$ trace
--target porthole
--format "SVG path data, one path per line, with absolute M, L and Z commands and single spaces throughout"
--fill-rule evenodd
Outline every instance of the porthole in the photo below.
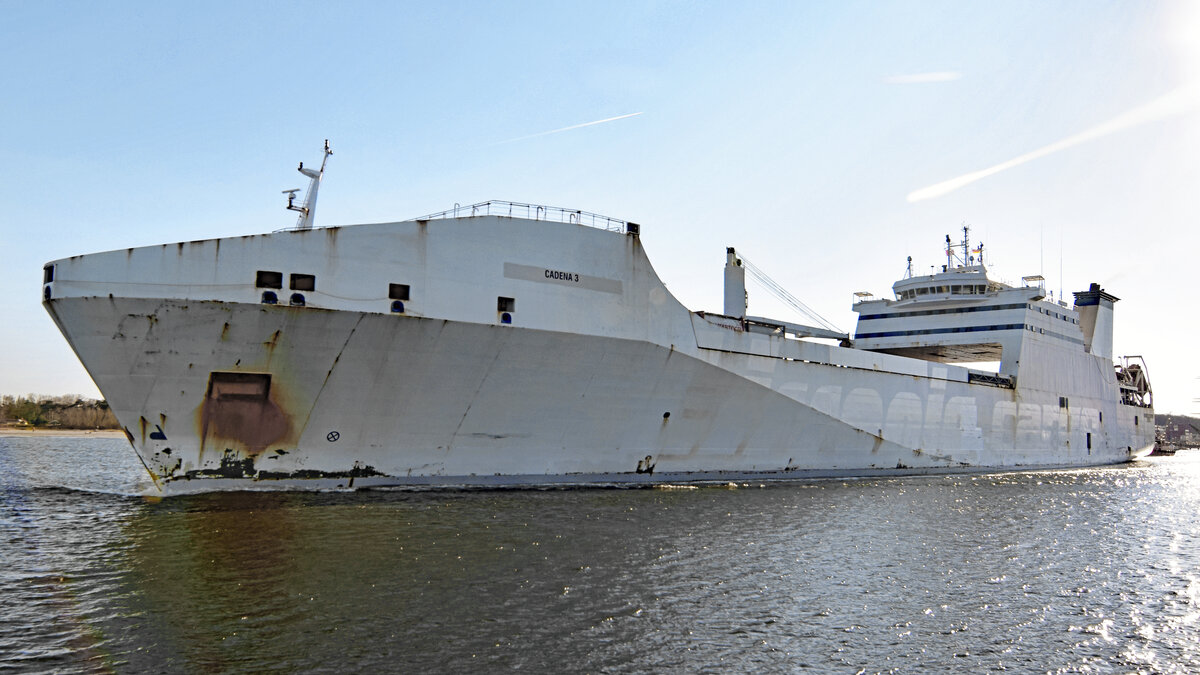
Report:
M 293 293 L 290 297 L 290 305 L 293 306 L 303 307 L 306 303 L 304 295 L 300 293 Z
M 391 312 L 396 313 L 404 313 L 405 309 L 403 301 L 396 300 L 391 303 Z
M 273 305 L 278 303 L 278 299 L 277 294 L 273 291 L 263 291 L 261 302 L 264 304 L 271 304 Z
M 502 324 L 512 324 L 512 316 L 509 312 L 505 312 L 501 314 L 500 320 Z

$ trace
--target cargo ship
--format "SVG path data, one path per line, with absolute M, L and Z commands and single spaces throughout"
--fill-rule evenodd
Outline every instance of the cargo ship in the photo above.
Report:
M 1074 295 L 1073 305 L 1050 299 L 1036 276 L 1012 286 L 990 278 L 979 247 L 946 243 L 946 263 L 928 275 L 904 274 L 886 299 L 860 294 L 854 335 L 833 328 L 747 315 L 746 272 L 754 269 L 735 248 L 726 248 L 722 312 L 690 311 L 663 284 L 642 247 L 639 224 L 578 210 L 490 201 L 401 222 L 315 227 L 317 196 L 330 150 L 317 169 L 299 167 L 310 183 L 302 204 L 289 189 L 288 208 L 300 213 L 295 227 L 264 234 L 145 246 L 63 258 L 44 265 L 42 292 L 44 306 L 113 410 L 160 493 L 255 489 L 349 489 L 390 486 L 481 486 L 676 483 L 1093 466 L 1127 461 L 1148 454 L 1155 444 L 1152 394 L 1143 359 L 1113 356 L 1114 297 L 1096 284 Z

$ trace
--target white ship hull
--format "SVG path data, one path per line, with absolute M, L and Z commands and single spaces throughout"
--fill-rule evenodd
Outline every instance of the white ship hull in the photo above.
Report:
M 106 398 L 157 485 L 166 493 L 227 489 L 352 488 L 389 485 L 486 485 L 687 481 L 961 471 L 1112 464 L 1147 453 L 1153 445 L 1152 409 L 1121 404 L 1110 365 L 1089 354 L 1048 345 L 1024 353 L 1030 368 L 1051 367 L 1054 376 L 1018 377 L 1016 388 L 971 382 L 966 368 L 731 329 L 728 320 L 687 312 L 654 275 L 636 237 L 555 223 L 493 217 L 352 227 L 133 249 L 56 261 L 46 306 Z M 259 268 L 314 271 L 319 281 L 303 307 L 261 303 L 252 279 Z M 351 269 L 386 289 L 386 279 L 415 280 L 421 285 L 403 313 L 388 313 L 386 297 L 360 290 Z M 518 304 L 506 325 L 493 310 L 496 297 L 512 295 Z M 368 264 L 381 250 L 391 251 L 379 270 Z

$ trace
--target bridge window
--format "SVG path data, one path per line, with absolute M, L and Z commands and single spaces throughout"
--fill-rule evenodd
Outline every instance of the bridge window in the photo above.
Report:
M 283 276 L 281 272 L 259 270 L 256 274 L 256 287 L 262 288 L 282 289 L 282 284 Z

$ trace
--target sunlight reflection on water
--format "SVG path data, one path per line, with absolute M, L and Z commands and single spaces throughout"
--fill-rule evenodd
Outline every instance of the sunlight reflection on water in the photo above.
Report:
M 132 496 L 143 485 L 139 465 L 123 440 L 0 438 L 0 619 L 0 661 L 21 669 L 86 672 L 101 670 L 233 671 L 397 668 L 408 670 L 521 669 L 556 671 L 814 670 L 818 671 L 963 670 L 1193 672 L 1200 669 L 1200 544 L 1200 452 L 1103 469 L 942 477 L 813 481 L 688 490 L 614 489 L 323 493 L 226 493 L 154 501 Z

